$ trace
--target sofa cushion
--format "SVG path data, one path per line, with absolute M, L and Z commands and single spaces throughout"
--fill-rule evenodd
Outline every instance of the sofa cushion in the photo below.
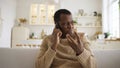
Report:
M 28 48 L 0 48 L 0 68 L 35 68 L 35 61 L 36 57 L 39 52 L 39 49 L 37 48 L 30 48 L 32 49 Z M 93 50 L 93 52 L 95 56 L 97 63 L 98 68 L 120 68 L 120 50 Z

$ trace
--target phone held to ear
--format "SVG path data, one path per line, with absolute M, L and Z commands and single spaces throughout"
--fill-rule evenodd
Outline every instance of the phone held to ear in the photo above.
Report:
M 56 29 L 60 29 L 60 27 L 58 23 L 57 22 L 55 27 Z

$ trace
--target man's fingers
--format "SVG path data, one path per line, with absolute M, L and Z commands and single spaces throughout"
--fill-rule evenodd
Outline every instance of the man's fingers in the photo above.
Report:
M 76 43 L 74 42 L 73 44 L 73 42 L 67 35 L 67 38 L 68 42 L 73 49 L 76 49 L 76 45 L 75 47 Z
M 75 34 L 77 37 L 78 42 L 80 43 L 80 38 L 77 32 L 75 32 Z
M 57 35 L 57 37 L 61 37 L 62 36 L 62 32 L 58 32 Z
M 54 28 L 52 35 L 57 36 L 59 36 L 59 38 L 62 34 L 61 30 L 59 29 Z
M 76 43 L 75 41 L 68 33 L 66 37 L 71 41 L 71 43 L 77 44 Z
M 81 39 L 80 38 L 77 32 L 75 32 L 75 34 L 77 37 L 77 39 Z
M 63 36 L 62 35 L 62 32 L 59 32 L 59 37 Z
M 74 48 L 73 43 L 67 36 L 67 38 L 68 42 L 72 48 Z
M 72 44 L 71 40 L 67 37 L 68 42 L 71 44 Z

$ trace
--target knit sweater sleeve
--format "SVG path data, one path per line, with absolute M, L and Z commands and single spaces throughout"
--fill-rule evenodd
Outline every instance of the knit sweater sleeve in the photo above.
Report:
M 45 38 L 42 43 L 40 48 L 40 52 L 36 60 L 35 67 L 36 68 L 50 68 L 51 65 L 54 58 L 56 54 L 57 53 L 53 50 L 52 50 L 50 46 L 48 46 L 48 42 L 47 44 L 48 40 L 49 39 Z
M 96 65 L 96 61 L 94 56 L 92 52 L 89 47 L 90 45 L 90 44 L 88 40 L 85 36 L 83 36 L 83 40 L 84 50 L 81 54 L 77 56 L 78 60 L 80 63 L 81 65 L 82 63 L 83 68 L 97 68 Z

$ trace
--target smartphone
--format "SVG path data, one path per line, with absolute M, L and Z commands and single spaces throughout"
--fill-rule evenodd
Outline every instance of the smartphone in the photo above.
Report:
M 55 26 L 56 29 L 60 29 L 61 30 L 60 26 L 57 22 Z

